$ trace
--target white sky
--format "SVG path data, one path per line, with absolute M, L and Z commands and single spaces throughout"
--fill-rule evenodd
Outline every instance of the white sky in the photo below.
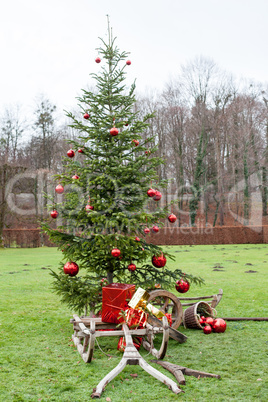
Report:
M 97 55 L 96 49 L 100 44 L 98 37 L 106 38 L 107 26 L 106 14 L 110 15 L 110 22 L 120 50 L 130 51 L 132 64 L 128 69 L 130 81 L 137 77 L 137 91 L 142 92 L 148 87 L 161 89 L 171 76 L 176 77 L 181 65 L 199 55 L 212 58 L 222 68 L 234 74 L 237 78 L 241 76 L 267 83 L 268 61 L 267 42 L 268 0 L 133 0 L 7 0 L 1 5 L 0 22 L 0 49 L 1 59 L 0 90 L 0 113 L 3 106 L 16 103 L 32 107 L 36 96 L 44 92 L 61 110 L 75 106 L 77 102 L 75 98 L 89 82 L 89 73 L 98 71 L 100 66 L 94 62 Z

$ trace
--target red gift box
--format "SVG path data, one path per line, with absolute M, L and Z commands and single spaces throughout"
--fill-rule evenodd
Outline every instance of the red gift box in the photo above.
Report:
M 123 320 L 118 318 L 120 312 L 128 308 L 128 303 L 131 298 L 135 292 L 135 285 L 131 284 L 112 283 L 112 284 L 106 286 L 102 288 L 102 322 L 118 323 Z

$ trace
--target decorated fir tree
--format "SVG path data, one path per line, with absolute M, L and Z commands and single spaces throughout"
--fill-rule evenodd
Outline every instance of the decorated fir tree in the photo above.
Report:
M 102 46 L 98 49 L 99 55 L 95 61 L 99 66 L 99 74 L 91 74 L 96 84 L 96 92 L 85 90 L 79 100 L 82 118 L 78 118 L 71 113 L 66 113 L 71 121 L 70 127 L 74 128 L 79 134 L 76 140 L 69 140 L 71 148 L 65 158 L 64 172 L 56 176 L 55 193 L 63 193 L 61 203 L 56 203 L 54 196 L 51 217 L 57 219 L 62 218 L 63 225 L 53 229 L 49 223 L 43 223 L 43 229 L 63 253 L 63 260 L 59 272 L 52 272 L 54 279 L 54 289 L 69 306 L 79 311 L 85 308 L 96 309 L 101 299 L 101 286 L 107 282 L 134 283 L 147 289 L 154 288 L 156 283 L 168 287 L 181 277 L 182 273 L 180 269 L 172 271 L 167 268 L 165 260 L 172 257 L 167 254 L 163 255 L 161 247 L 146 242 L 146 235 L 153 226 L 155 231 L 170 214 L 167 208 L 160 208 L 161 189 L 164 184 L 158 181 L 155 168 L 164 162 L 159 157 L 155 157 L 156 147 L 151 147 L 153 138 L 144 140 L 142 133 L 146 130 L 153 115 L 147 115 L 141 119 L 139 112 L 135 110 L 134 82 L 128 89 L 125 83 L 127 70 L 131 64 L 127 52 L 120 52 L 108 28 L 108 43 L 102 40 Z M 156 206 L 153 213 L 147 209 L 148 199 L 152 199 Z M 190 280 L 199 281 L 190 275 L 184 274 Z M 174 222 L 177 218 L 172 214 L 169 221 Z

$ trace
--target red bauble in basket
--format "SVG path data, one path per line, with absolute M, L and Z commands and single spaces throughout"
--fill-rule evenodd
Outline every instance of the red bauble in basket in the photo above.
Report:
M 204 334 L 210 334 L 212 331 L 212 327 L 210 325 L 206 325 L 203 329 Z
M 155 256 L 155 254 L 152 258 L 152 264 L 157 268 L 161 268 L 165 266 L 166 264 L 166 259 L 164 255 L 162 254 L 159 256 Z
M 214 318 L 210 317 L 206 317 L 205 320 L 205 324 L 209 324 L 207 325 L 213 326 Z
M 221 333 L 225 332 L 226 328 L 226 324 L 225 320 L 221 319 L 222 318 L 218 318 L 213 321 L 213 325 L 212 326 L 213 332 L 217 333 Z
M 181 280 L 176 281 L 176 285 L 175 286 L 176 290 L 180 293 L 185 293 L 189 290 L 190 286 L 189 282 L 188 281 L 184 279 L 179 279 Z

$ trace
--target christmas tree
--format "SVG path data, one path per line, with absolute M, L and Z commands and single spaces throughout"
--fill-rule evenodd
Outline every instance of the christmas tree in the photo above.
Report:
M 55 219 L 62 219 L 63 225 L 53 229 L 49 222 L 43 223 L 42 228 L 63 253 L 63 259 L 59 272 L 52 272 L 54 279 L 54 289 L 69 306 L 79 311 L 85 308 L 97 309 L 101 298 L 101 288 L 103 284 L 115 282 L 135 284 L 147 289 L 154 288 L 156 283 L 168 287 L 183 275 L 180 269 L 172 271 L 165 267 L 166 258 L 173 258 L 168 254 L 164 255 L 161 247 L 146 242 L 146 235 L 152 227 L 156 232 L 161 222 L 170 214 L 167 208 L 162 209 L 159 205 L 163 183 L 159 182 L 155 169 L 164 161 L 154 155 L 157 149 L 151 146 L 153 138 L 144 139 L 142 133 L 146 130 L 153 115 L 149 114 L 141 118 L 139 112 L 135 110 L 135 81 L 128 89 L 125 83 L 127 70 L 131 64 L 128 53 L 120 52 L 108 26 L 108 42 L 101 39 L 102 45 L 98 50 L 99 54 L 95 61 L 100 68 L 99 74 L 90 74 L 96 83 L 96 91 L 84 90 L 79 100 L 81 115 L 79 119 L 73 113 L 66 113 L 71 120 L 70 126 L 79 133 L 76 140 L 69 140 L 71 147 L 65 158 L 64 173 L 55 176 L 56 182 L 55 194 L 64 193 L 62 202 L 57 204 L 53 198 L 53 210 L 50 216 Z M 149 198 L 155 203 L 154 211 L 150 212 L 147 207 Z M 201 280 L 184 273 L 185 278 L 195 281 Z M 169 222 L 174 222 L 177 218 L 172 214 Z

